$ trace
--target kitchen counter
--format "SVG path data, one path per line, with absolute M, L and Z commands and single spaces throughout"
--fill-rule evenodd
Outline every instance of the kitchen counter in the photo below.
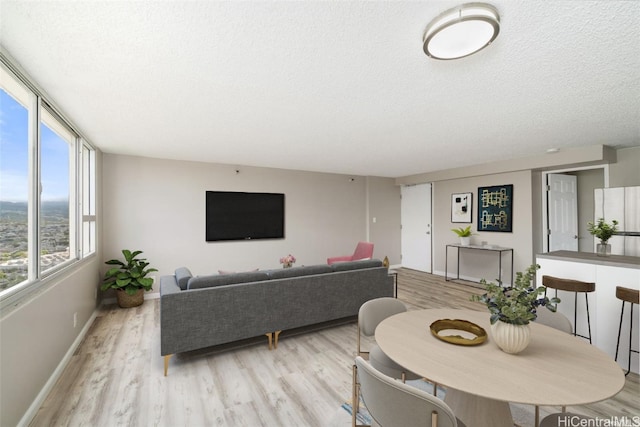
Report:
M 595 291 L 588 294 L 593 344 L 614 358 L 616 347 L 616 342 L 620 321 L 621 301 L 615 297 L 617 285 L 632 289 L 640 289 L 640 257 L 616 255 L 606 257 L 598 256 L 594 253 L 566 251 L 555 251 L 536 255 L 536 261 L 541 267 L 536 276 L 537 285 L 541 285 L 543 274 L 563 278 L 596 283 Z M 627 304 L 624 317 L 622 338 L 620 342 L 620 356 L 618 362 L 626 372 L 627 366 L 630 309 Z M 558 295 L 562 301 L 558 306 L 558 311 L 568 317 L 573 325 L 574 315 L 574 294 L 558 290 Z M 585 310 L 585 294 L 578 294 L 577 326 L 579 335 L 587 335 L 587 322 Z M 637 307 L 633 312 L 633 348 L 637 348 L 640 335 L 636 332 L 640 329 Z M 639 373 L 640 365 L 637 353 L 632 353 L 631 372 Z
M 537 258 L 542 259 L 547 259 L 599 265 L 606 266 L 627 268 L 640 269 L 640 257 L 617 255 L 611 255 L 607 257 L 598 256 L 596 253 L 584 252 L 566 251 L 562 250 L 537 255 Z

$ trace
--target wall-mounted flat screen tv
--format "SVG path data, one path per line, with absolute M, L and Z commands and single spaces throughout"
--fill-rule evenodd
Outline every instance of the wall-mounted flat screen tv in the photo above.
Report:
M 284 238 L 285 210 L 285 195 L 278 193 L 260 193 L 213 191 L 206 191 L 206 242 L 219 241 L 267 239 L 275 239 Z

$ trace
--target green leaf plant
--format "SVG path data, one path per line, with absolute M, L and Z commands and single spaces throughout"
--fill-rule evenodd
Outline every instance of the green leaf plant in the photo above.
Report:
M 593 235 L 601 241 L 601 244 L 607 244 L 608 240 L 612 237 L 617 230 L 618 220 L 612 220 L 612 224 L 610 225 L 605 222 L 604 218 L 599 218 L 596 223 L 592 222 L 587 222 L 587 229 L 589 233 Z
M 117 267 L 110 268 L 105 274 L 101 288 L 102 292 L 109 289 L 124 290 L 128 295 L 133 295 L 140 289 L 147 291 L 152 290 L 153 278 L 146 277 L 149 273 L 159 271 L 154 268 L 147 268 L 150 264 L 143 258 L 136 258 L 143 252 L 138 250 L 133 252 L 124 248 L 122 251 L 125 261 L 114 259 L 105 262 L 109 265 L 116 265 Z
M 460 228 L 451 229 L 451 231 L 452 231 L 458 235 L 460 237 L 468 237 L 472 235 L 471 228 L 471 226 L 469 226 L 465 228 L 460 227 Z
M 485 287 L 486 293 L 482 295 L 473 295 L 470 300 L 485 303 L 491 314 L 490 321 L 494 325 L 498 320 L 515 325 L 525 325 L 536 319 L 539 307 L 543 306 L 555 313 L 560 299 L 556 297 L 550 298 L 545 296 L 546 286 L 535 287 L 534 280 L 536 271 L 540 266 L 533 263 L 524 273 L 517 272 L 514 286 L 508 287 L 503 287 L 501 282 L 495 283 L 489 283 L 483 278 L 480 283 Z

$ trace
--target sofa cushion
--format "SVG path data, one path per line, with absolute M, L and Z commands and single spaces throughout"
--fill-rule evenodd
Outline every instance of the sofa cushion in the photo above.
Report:
M 264 281 L 269 279 L 268 273 L 262 272 L 244 272 L 242 273 L 220 275 L 198 276 L 190 278 L 187 289 L 196 289 L 214 287 L 240 283 L 251 282 Z
M 289 278 L 292 277 L 313 275 L 318 274 L 328 273 L 332 272 L 331 266 L 322 264 L 323 265 L 318 265 L 304 266 L 271 270 L 268 273 L 270 278 L 273 279 Z
M 360 269 L 379 267 L 382 266 L 382 261 L 375 259 L 371 260 L 367 260 L 351 261 L 335 263 L 330 266 L 333 271 L 344 271 Z
M 191 279 L 192 275 L 189 269 L 185 267 L 181 267 L 175 270 L 175 274 L 176 280 L 181 290 L 186 290 L 187 288 L 188 281 Z

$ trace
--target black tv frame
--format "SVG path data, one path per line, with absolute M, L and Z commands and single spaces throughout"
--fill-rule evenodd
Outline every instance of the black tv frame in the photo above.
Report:
M 269 193 L 222 191 L 206 191 L 205 200 L 205 240 L 209 242 L 230 241 L 242 241 L 272 239 L 285 239 L 285 193 Z

